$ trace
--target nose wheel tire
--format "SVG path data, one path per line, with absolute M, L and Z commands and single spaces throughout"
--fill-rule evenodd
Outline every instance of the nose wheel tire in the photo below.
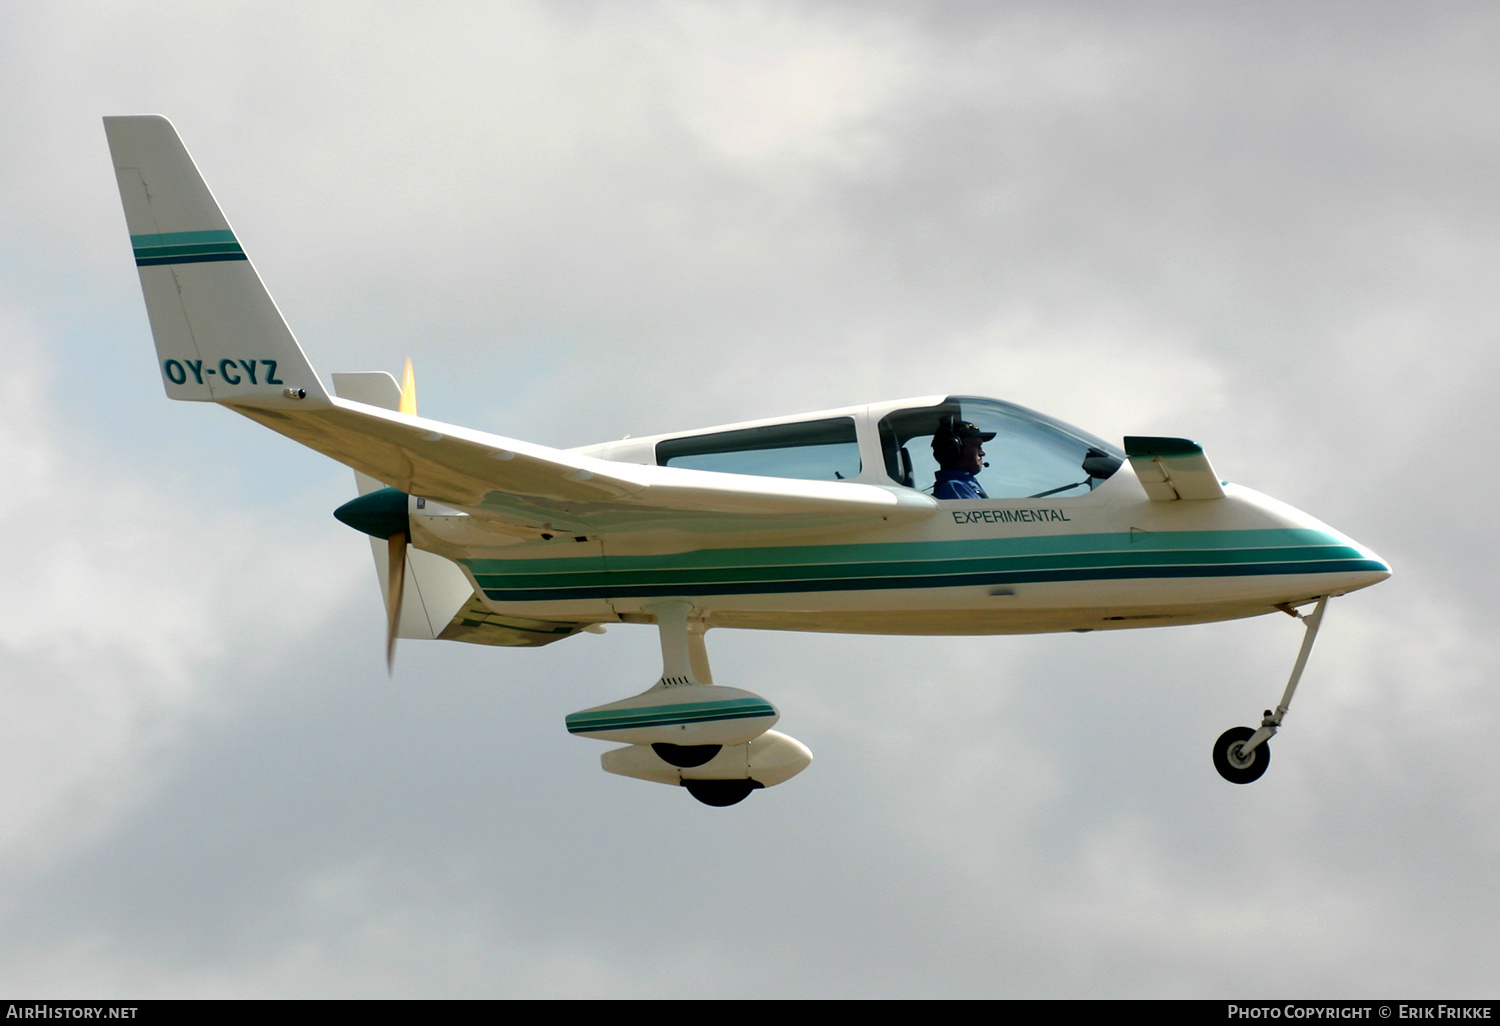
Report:
M 1256 733 L 1251 727 L 1234 727 L 1224 732 L 1215 743 L 1213 750 L 1213 764 L 1218 773 L 1227 781 L 1237 784 L 1247 784 L 1258 780 L 1267 770 L 1270 760 L 1270 752 L 1268 743 L 1263 743 L 1246 755 L 1242 754 L 1243 745 Z

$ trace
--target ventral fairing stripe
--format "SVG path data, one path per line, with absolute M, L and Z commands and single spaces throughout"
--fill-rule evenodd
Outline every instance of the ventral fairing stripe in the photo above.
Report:
M 583 733 L 657 726 L 688 725 L 698 723 L 776 716 L 776 709 L 763 699 L 733 699 L 733 700 L 644 707 L 636 709 L 615 709 L 599 712 L 574 713 L 566 716 L 566 725 L 570 733 Z
M 154 234 L 132 235 L 131 240 L 137 265 L 144 266 L 219 261 L 242 261 L 248 259 L 230 230 L 179 232 Z

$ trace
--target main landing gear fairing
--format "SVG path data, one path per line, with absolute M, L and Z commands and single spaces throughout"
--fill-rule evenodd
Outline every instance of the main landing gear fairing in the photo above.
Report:
M 657 619 L 663 655 L 663 674 L 652 687 L 637 696 L 568 714 L 566 721 L 571 734 L 627 744 L 601 756 L 602 768 L 611 773 L 683 787 L 699 802 L 723 808 L 744 800 L 754 790 L 779 784 L 800 772 L 813 761 L 810 751 L 794 738 L 770 729 L 780 717 L 772 703 L 749 691 L 713 684 L 704 643 L 704 624 L 688 620 L 693 606 L 686 601 L 662 601 L 649 607 Z

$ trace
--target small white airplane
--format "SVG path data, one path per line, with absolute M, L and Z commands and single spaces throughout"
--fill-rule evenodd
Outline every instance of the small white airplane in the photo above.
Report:
M 712 627 L 883 634 L 952 635 L 1084 631 L 1213 622 L 1280 611 L 1304 621 L 1303 643 L 1280 702 L 1255 728 L 1232 727 L 1213 746 L 1213 765 L 1229 782 L 1248 783 L 1262 776 L 1330 598 L 1380 582 L 1391 570 L 1376 554 L 1299 510 L 1218 477 L 1198 444 L 1179 438 L 1126 437 L 1122 447 L 1008 402 L 960 396 L 928 396 L 559 450 L 418 417 L 409 362 L 403 386 L 386 372 L 333 374 L 330 394 L 288 328 L 171 124 L 157 115 L 103 119 L 168 398 L 218 403 L 355 469 L 359 495 L 334 515 L 371 537 L 388 611 L 388 661 L 397 637 L 536 647 L 617 622 L 658 625 L 663 656 L 662 676 L 642 694 L 568 715 L 570 733 L 623 744 L 601 757 L 609 772 L 683 787 L 705 804 L 724 806 L 793 776 L 812 762 L 804 745 L 771 729 L 780 713 L 759 694 L 712 683 L 703 635 Z

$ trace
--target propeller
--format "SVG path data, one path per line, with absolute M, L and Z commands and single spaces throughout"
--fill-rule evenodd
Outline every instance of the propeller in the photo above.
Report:
M 407 493 L 391 486 L 366 493 L 337 508 L 334 512 L 335 517 L 352 528 L 386 541 L 388 554 L 388 580 L 386 592 L 387 627 L 386 654 L 388 672 L 393 670 L 395 648 L 402 609 L 408 550 L 411 540 Z M 416 401 L 413 366 L 409 358 L 405 362 L 404 378 L 397 410 L 400 414 L 416 416 Z
M 386 487 L 366 493 L 336 508 L 333 515 L 344 524 L 387 543 L 389 559 L 388 582 L 386 592 L 387 622 L 387 644 L 386 649 L 388 669 L 393 666 L 394 652 L 402 605 L 410 530 L 408 511 L 409 494 L 393 487 Z
M 389 561 L 387 600 L 387 630 L 386 653 L 388 673 L 393 673 L 394 656 L 403 599 L 407 549 L 409 544 L 409 532 L 403 531 L 387 537 Z
M 387 536 L 389 563 L 387 597 L 387 631 L 386 654 L 388 674 L 393 673 L 394 655 L 404 593 L 404 583 L 410 535 L 409 519 L 403 516 L 402 530 Z M 416 417 L 417 412 L 414 370 L 411 358 L 406 357 L 398 408 L 400 414 Z

